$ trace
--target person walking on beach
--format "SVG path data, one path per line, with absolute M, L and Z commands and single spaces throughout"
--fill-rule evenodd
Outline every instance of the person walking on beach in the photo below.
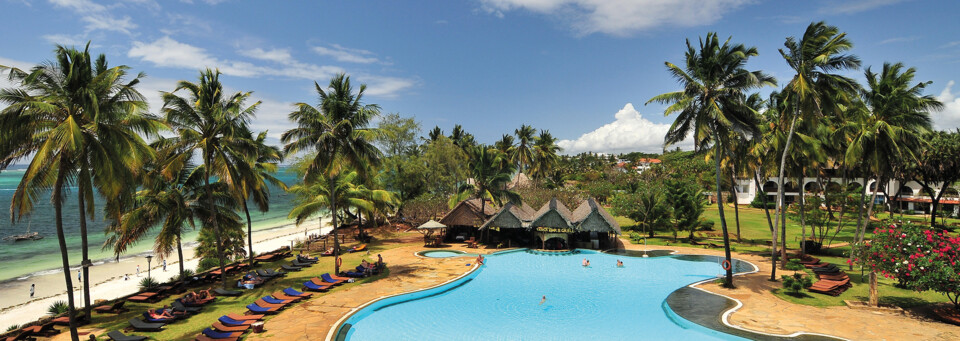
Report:
M 166 272 L 167 270 L 167 264 L 165 258 L 162 262 L 162 271 Z
M 140 266 L 141 265 L 137 264 L 136 271 L 136 276 L 139 277 L 140 275 Z
M 82 274 L 80 269 L 78 269 L 78 283 L 81 282 L 82 282 Z
M 30 298 L 32 299 L 34 297 L 35 293 L 35 284 L 31 284 L 30 291 Z

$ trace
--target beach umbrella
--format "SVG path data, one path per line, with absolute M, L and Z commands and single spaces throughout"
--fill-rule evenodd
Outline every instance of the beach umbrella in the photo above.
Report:
M 432 219 L 416 228 L 419 230 L 433 230 L 440 229 L 448 227 L 447 226 Z

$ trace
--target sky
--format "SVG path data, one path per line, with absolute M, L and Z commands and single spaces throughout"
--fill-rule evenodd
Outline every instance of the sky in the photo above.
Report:
M 793 75 L 778 51 L 788 36 L 800 36 L 809 23 L 823 20 L 847 33 L 864 65 L 879 69 L 884 62 L 902 62 L 917 69 L 917 81 L 931 81 L 925 92 L 941 99 L 946 109 L 932 114 L 936 129 L 956 129 L 960 121 L 960 28 L 960 0 L 902 0 L 798 1 L 760 0 L 524 0 L 394 1 L 80 0 L 0 0 L 0 30 L 3 34 L 0 64 L 24 68 L 52 59 L 55 44 L 81 47 L 90 41 L 92 53 L 104 53 L 111 65 L 126 65 L 147 75 L 138 89 L 149 99 L 151 113 L 160 112 L 159 91 L 172 91 L 177 80 L 196 81 L 202 68 L 219 68 L 228 91 L 253 91 L 253 99 L 263 101 L 252 128 L 268 132 L 273 142 L 294 124 L 286 119 L 295 102 L 318 103 L 314 81 L 325 87 L 336 73 L 346 72 L 355 84 L 366 84 L 365 104 L 378 104 L 384 112 L 413 117 L 422 124 L 423 133 L 437 125 L 447 133 L 458 123 L 483 143 L 491 143 L 524 124 L 552 132 L 565 152 L 660 152 L 672 117 L 664 117 L 662 104 L 644 105 L 652 96 L 680 89 L 667 72 L 663 62 L 682 63 L 686 38 L 695 41 L 710 32 L 759 49 L 759 55 L 750 59 L 747 69 L 764 71 L 776 77 L 781 87 Z M 846 73 L 862 81 L 863 69 Z M 3 77 L 0 87 L 10 87 Z

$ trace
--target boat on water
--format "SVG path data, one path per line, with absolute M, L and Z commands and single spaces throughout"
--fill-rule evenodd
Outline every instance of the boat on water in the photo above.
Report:
M 3 240 L 8 241 L 13 241 L 15 242 L 31 240 L 38 240 L 43 239 L 43 236 L 38 233 L 40 232 L 29 232 L 24 234 L 14 235 L 8 236 L 3 238 Z

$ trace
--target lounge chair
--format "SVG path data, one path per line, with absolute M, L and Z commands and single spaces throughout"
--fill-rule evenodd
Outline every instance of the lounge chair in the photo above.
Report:
M 148 337 L 145 336 L 127 335 L 119 331 L 111 331 L 106 334 L 111 340 L 118 341 L 142 341 L 147 339 Z
M 218 321 L 213 323 L 211 327 L 221 332 L 244 332 L 251 327 L 248 325 L 231 326 L 227 326 Z
M 288 271 L 301 271 L 302 268 L 297 266 L 289 265 L 283 264 L 285 265 L 281 265 L 281 268 Z
M 346 280 L 340 279 L 334 279 L 329 273 L 325 273 L 320 276 L 325 282 L 332 283 L 335 285 L 340 285 L 346 282 Z
M 291 288 L 282 289 L 284 293 L 290 296 L 301 297 L 308 297 L 312 296 L 312 294 L 298 291 L 292 288 Z
M 232 318 L 228 315 L 224 315 L 219 318 L 218 322 L 228 326 L 248 326 L 252 324 L 257 322 L 259 320 L 237 320 Z M 262 316 L 264 315 L 259 315 Z
M 296 260 L 301 262 L 312 263 L 317 263 L 319 260 L 319 258 L 314 257 L 310 257 L 301 255 L 297 255 L 297 256 Z
M 367 247 L 367 244 L 361 244 L 351 249 L 349 252 L 356 252 L 365 251 Z
M 128 301 L 139 302 L 150 302 L 158 300 L 162 297 L 155 292 L 142 292 L 135 295 L 127 298 Z
M 241 321 L 257 321 L 262 319 L 266 315 L 258 314 L 250 314 L 244 315 L 232 313 L 223 316 L 226 316 L 234 320 Z
M 334 252 L 334 248 L 329 248 L 329 249 L 325 251 L 320 254 L 322 256 L 333 256 Z
M 239 296 L 243 293 L 241 291 L 229 290 L 228 290 L 221 288 L 216 288 L 212 290 L 216 295 L 221 296 Z
M 29 332 L 32 336 L 51 337 L 60 333 L 60 331 L 54 328 L 54 322 L 47 322 L 49 323 L 22 328 L 23 331 Z
M 219 332 L 211 328 L 206 328 L 202 333 L 202 334 L 215 339 L 238 338 L 244 333 L 240 332 Z
M 128 321 L 132 328 L 137 331 L 157 331 L 161 330 L 165 323 L 150 323 L 140 320 L 136 318 L 132 318 L 128 320 Z
M 467 247 L 470 248 L 478 248 L 478 242 L 475 237 L 471 237 L 470 239 L 466 241 Z
M 274 304 L 278 305 L 285 306 L 291 303 L 295 300 L 289 300 L 279 299 L 272 296 L 265 296 L 260 299 L 269 304 Z
M 144 312 L 142 315 L 144 316 L 144 321 L 150 323 L 169 323 L 173 322 L 176 318 L 177 317 L 169 318 L 153 318 L 148 312 Z
M 318 277 L 313 277 L 315 278 L 311 278 L 310 281 L 315 284 L 325 286 L 334 286 L 337 285 L 331 282 L 328 282 Z
M 278 277 L 278 275 L 272 275 L 266 272 L 266 271 L 262 269 L 258 269 L 254 272 L 262 278 L 267 279 L 272 279 L 276 277 Z
M 200 334 L 194 338 L 195 341 L 238 341 L 239 339 L 238 337 L 228 338 L 211 338 L 203 334 Z
M 55 318 L 50 321 L 56 325 L 67 326 L 70 324 L 69 320 L 69 316 L 63 316 Z M 76 315 L 75 319 L 77 326 L 82 326 L 90 323 L 90 319 L 85 315 Z
M 303 284 L 307 291 L 308 290 L 315 291 L 319 291 L 323 292 L 328 290 L 333 286 L 331 285 L 323 285 L 317 284 L 312 281 L 305 281 Z
M 295 259 L 290 263 L 294 266 L 299 267 L 309 267 L 313 265 L 312 263 L 304 262 L 299 262 L 299 261 Z
M 128 311 L 128 309 L 122 307 L 127 302 L 123 300 L 119 300 L 110 305 L 105 305 L 96 307 L 92 310 L 99 313 L 104 313 L 119 314 L 123 312 Z
M 250 303 L 252 304 L 247 305 L 248 310 L 255 313 L 269 314 L 270 313 L 276 313 L 281 309 L 278 307 L 264 307 L 260 306 L 255 303 Z
M 288 273 L 281 271 L 275 271 L 272 269 L 266 269 L 265 272 L 269 275 L 277 277 L 284 276 Z
M 282 291 L 277 291 L 273 293 L 272 292 L 271 296 L 277 299 L 286 301 L 295 302 L 296 302 L 304 298 L 305 297 L 295 296 L 290 296 L 285 293 Z
M 283 308 L 288 304 L 286 303 L 274 303 L 268 302 L 262 298 L 258 299 L 253 303 L 255 304 L 262 307 L 270 307 Z
M 171 303 L 172 310 L 186 313 L 193 314 L 200 312 L 202 308 L 198 307 L 190 307 L 186 306 L 182 303 L 180 299 L 178 299 Z

